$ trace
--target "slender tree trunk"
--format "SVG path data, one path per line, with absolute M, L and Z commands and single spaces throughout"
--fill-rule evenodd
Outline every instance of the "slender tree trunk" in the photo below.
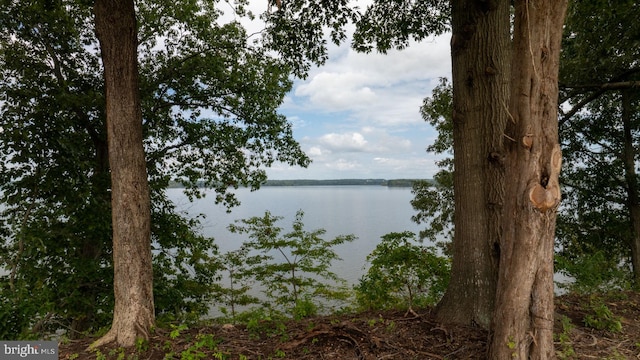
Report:
M 115 302 L 112 327 L 108 333 L 92 345 L 96 347 L 114 341 L 120 346 L 129 347 L 134 345 L 137 338 L 148 338 L 150 329 L 155 320 L 152 287 L 152 269 L 150 245 L 150 201 L 143 144 L 141 112 L 139 93 L 137 61 L 137 32 L 133 0 L 96 0 L 94 5 L 96 32 L 100 43 L 105 77 L 107 133 L 112 186 L 112 208 L 114 287 Z
M 636 170 L 636 164 L 635 160 L 636 154 L 632 132 L 632 120 L 630 90 L 626 89 L 622 91 L 622 117 L 624 136 L 624 151 L 625 177 L 627 188 L 629 213 L 632 227 L 631 248 L 631 254 L 634 280 L 635 286 L 640 288 L 640 196 L 638 186 L 638 180 Z
M 504 230 L 500 251 L 499 277 L 489 354 L 489 359 L 549 359 L 555 357 L 553 342 L 553 252 L 556 212 L 560 199 L 560 191 L 558 178 L 561 167 L 561 153 L 558 138 L 557 106 L 558 102 L 558 77 L 560 46 L 567 0 L 516 0 L 513 44 L 510 112 L 511 116 L 506 129 L 506 176 L 505 199 L 502 225 Z
M 450 285 L 437 309 L 437 318 L 443 322 L 468 324 L 489 328 L 493 311 L 497 276 L 497 252 L 501 231 L 500 223 L 504 181 L 502 139 L 507 116 L 510 66 L 509 1 L 452 0 L 452 25 L 453 35 L 451 39 L 453 87 L 454 162 L 455 230 L 453 245 L 453 259 Z

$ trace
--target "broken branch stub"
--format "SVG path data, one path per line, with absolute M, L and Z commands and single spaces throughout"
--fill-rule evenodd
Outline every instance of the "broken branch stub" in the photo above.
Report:
M 545 185 L 540 182 L 532 186 L 529 192 L 529 199 L 534 207 L 543 212 L 556 207 L 559 204 L 561 196 L 560 188 L 558 179 L 562 163 L 562 158 L 559 144 L 556 144 L 553 149 L 550 157 L 548 182 Z

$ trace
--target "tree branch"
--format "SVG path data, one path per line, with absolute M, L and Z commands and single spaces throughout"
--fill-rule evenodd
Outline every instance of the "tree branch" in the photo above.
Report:
M 559 127 L 563 126 L 564 122 L 568 121 L 568 120 L 584 107 L 599 97 L 608 90 L 600 89 L 582 100 L 577 104 L 570 109 L 567 113 L 564 113 L 559 121 Z
M 640 72 L 640 68 L 633 68 L 613 78 L 613 81 L 605 83 L 587 84 L 560 84 L 559 89 L 596 90 L 596 91 L 581 101 L 566 113 L 563 113 L 562 117 L 559 121 L 559 126 L 562 126 L 564 122 L 568 120 L 585 106 L 596 99 L 607 91 L 634 88 L 640 88 L 640 81 L 622 81 L 625 79 L 636 73 Z M 570 99 L 572 96 L 568 96 L 566 100 L 559 102 L 562 103 Z
M 560 88 L 567 89 L 589 89 L 612 90 L 627 89 L 640 87 L 640 81 L 617 81 L 619 82 L 598 83 L 588 84 L 560 85 Z

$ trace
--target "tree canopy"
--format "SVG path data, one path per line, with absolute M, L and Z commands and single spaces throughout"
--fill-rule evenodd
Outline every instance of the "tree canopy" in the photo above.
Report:
M 634 1 L 622 1 L 614 3 L 599 1 L 575 1 L 570 5 L 566 24 L 561 61 L 561 101 L 565 102 L 565 111 L 560 118 L 560 135 L 566 159 L 562 181 L 565 186 L 565 198 L 559 217 L 558 238 L 561 251 L 558 255 L 559 269 L 576 278 L 576 290 L 592 289 L 596 287 L 629 286 L 632 266 L 634 243 L 638 236 L 638 226 L 634 216 L 636 212 L 638 182 L 635 165 L 638 152 L 638 112 L 640 104 L 637 87 L 632 84 L 640 79 L 637 60 L 640 55 L 640 47 L 637 40 L 640 35 L 640 28 L 635 20 L 640 14 L 640 7 Z M 600 270 L 596 272 L 587 269 L 596 267 Z
M 106 141 L 104 93 L 100 53 L 93 27 L 90 3 L 71 1 L 4 1 L 0 13 L 0 148 L 3 209 L 1 255 L 2 265 L 9 273 L 2 277 L 3 297 L 2 319 L 10 319 L 4 332 L 17 334 L 35 321 L 44 325 L 56 322 L 80 331 L 105 324 L 113 304 L 111 258 L 110 180 Z M 191 196 L 204 196 L 200 182 L 217 191 L 215 201 L 231 206 L 238 204 L 231 190 L 241 185 L 256 188 L 266 179 L 264 168 L 277 161 L 305 167 L 310 161 L 293 138 L 291 124 L 276 110 L 291 87 L 291 67 L 266 46 L 248 41 L 248 34 L 238 21 L 221 22 L 221 12 L 214 3 L 139 1 L 138 6 L 140 87 L 144 137 L 152 201 L 152 233 L 157 301 L 156 311 L 202 312 L 216 265 L 208 260 L 215 245 L 195 232 L 197 223 L 178 214 L 163 192 L 171 179 L 182 182 Z M 235 9 L 237 17 L 247 15 L 241 2 Z M 187 268 L 199 270 L 194 272 L 178 270 Z
M 345 26 L 352 20 L 357 23 L 352 46 L 361 51 L 388 51 L 448 30 L 452 16 L 453 93 L 443 82 L 422 109 L 423 116 L 444 133 L 430 149 L 441 153 L 453 146 L 456 151 L 456 170 L 447 159 L 437 179 L 444 190 L 450 184 L 468 193 L 434 192 L 423 184 L 414 191 L 422 198 L 441 196 L 436 202 L 415 201 L 418 222 L 437 214 L 434 231 L 421 234 L 429 238 L 445 228 L 455 209 L 457 222 L 466 217 L 457 255 L 472 268 L 454 267 L 453 284 L 469 290 L 459 279 L 468 278 L 482 290 L 484 303 L 470 290 L 467 297 L 487 308 L 469 322 L 495 328 L 491 353 L 546 357 L 552 346 L 548 323 L 551 319 L 553 230 L 560 193 L 557 178 L 562 163 L 556 133 L 557 61 L 565 3 L 515 1 L 513 14 L 508 2 L 440 1 L 374 1 L 361 16 L 347 1 L 277 1 L 261 16 L 267 25 L 262 35 L 248 34 L 237 18 L 252 17 L 244 0 L 227 4 L 233 19 L 226 21 L 218 1 L 140 1 L 136 2 L 138 21 L 138 58 L 143 139 L 152 203 L 151 225 L 157 313 L 203 314 L 218 267 L 213 240 L 196 234 L 197 221 L 179 215 L 163 191 L 174 181 L 183 184 L 189 197 L 205 196 L 202 185 L 215 191 L 215 201 L 231 207 L 238 204 L 232 190 L 242 185 L 257 189 L 266 179 L 264 168 L 278 162 L 305 167 L 310 161 L 293 137 L 291 125 L 277 110 L 292 85 L 292 76 L 304 77 L 312 64 L 322 64 L 327 58 L 325 33 L 336 43 L 346 40 Z M 29 327 L 43 328 L 60 323 L 78 332 L 104 325 L 112 308 L 111 193 L 101 53 L 93 26 L 92 5 L 80 0 L 2 1 L 0 11 L 0 198 L 4 206 L 0 215 L 0 265 L 8 274 L 1 276 L 2 298 L 0 336 L 14 336 Z M 638 5 L 633 2 L 584 1 L 573 2 L 565 28 L 561 74 L 561 100 L 570 106 L 560 115 L 560 132 L 565 150 L 564 181 L 569 190 L 558 232 L 566 259 L 600 254 L 607 268 L 617 268 L 629 255 L 640 279 L 640 190 L 636 173 L 638 93 Z M 486 316 L 493 306 L 495 280 L 497 284 L 497 307 L 517 309 Z M 438 208 L 437 202 L 455 196 L 455 207 Z M 459 294 L 453 293 L 439 310 L 454 302 L 463 307 Z M 484 278 L 476 280 L 466 274 L 483 273 Z

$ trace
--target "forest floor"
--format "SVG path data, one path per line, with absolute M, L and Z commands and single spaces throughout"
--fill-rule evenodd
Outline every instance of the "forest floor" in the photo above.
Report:
M 129 350 L 105 347 L 93 352 L 85 350 L 94 338 L 86 338 L 60 343 L 59 358 L 64 360 L 103 359 L 186 359 L 340 359 L 485 359 L 488 332 L 472 327 L 445 325 L 435 321 L 429 309 L 410 313 L 391 311 L 326 316 L 282 323 L 276 328 L 270 323 L 259 324 L 250 331 L 243 325 L 231 325 L 211 324 L 191 327 L 181 330 L 157 329 L 148 343 L 141 343 Z M 564 295 L 556 299 L 555 348 L 559 359 L 640 359 L 640 294 L 632 292 L 616 292 L 605 295 L 592 296 Z

